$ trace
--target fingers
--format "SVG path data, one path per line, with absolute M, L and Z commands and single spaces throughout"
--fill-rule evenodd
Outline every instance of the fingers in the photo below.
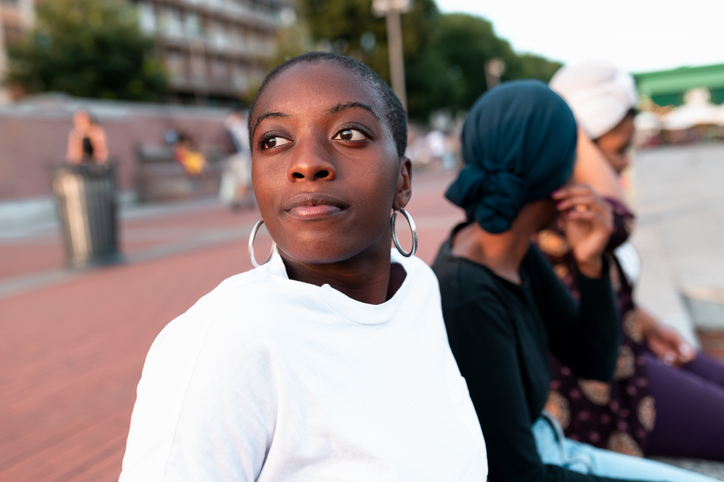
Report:
M 605 225 L 613 222 L 613 215 L 610 207 L 589 185 L 573 185 L 567 186 L 553 193 L 551 197 L 557 201 L 556 207 L 559 211 L 564 212 L 568 211 L 569 219 L 590 219 L 585 216 L 581 216 L 584 212 L 591 211 L 597 213 Z
M 696 352 L 688 343 L 684 342 L 679 345 L 678 349 L 679 353 L 679 360 L 683 363 L 687 363 L 693 360 L 696 356 Z
M 572 195 L 576 195 L 595 194 L 595 192 L 589 185 L 585 184 L 576 184 L 572 185 L 568 185 L 555 191 L 551 194 L 552 199 L 560 200 Z
M 610 209 L 607 205 L 588 200 L 585 198 L 575 198 L 568 202 L 557 205 L 558 210 L 566 213 L 566 218 L 570 220 L 576 220 L 598 222 L 606 226 L 613 227 L 613 215 Z
M 669 352 L 665 353 L 661 360 L 664 364 L 669 366 L 673 366 L 677 358 L 674 352 Z
M 613 222 L 612 218 L 606 214 L 593 209 L 587 210 L 582 210 L 575 209 L 567 211 L 566 215 L 566 219 L 572 221 L 586 221 L 604 226 L 610 230 L 613 228 Z

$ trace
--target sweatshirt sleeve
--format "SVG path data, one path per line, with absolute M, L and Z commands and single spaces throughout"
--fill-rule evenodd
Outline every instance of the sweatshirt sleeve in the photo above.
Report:
M 262 351 L 254 348 L 251 342 L 240 348 L 234 341 L 238 336 L 221 336 L 219 332 L 226 333 L 217 313 L 195 307 L 166 327 L 155 341 L 148 354 L 138 388 L 120 481 L 192 481 L 203 480 L 226 481 L 255 481 L 261 471 L 273 434 L 275 397 L 272 380 Z M 245 333 L 252 339 L 255 333 Z
M 567 289 L 557 277 L 537 248 L 531 246 L 526 262 L 530 270 L 534 295 L 547 329 L 551 352 L 563 363 L 574 371 L 578 377 L 609 382 L 612 377 L 615 369 L 620 341 L 619 321 L 615 301 L 615 296 L 610 282 L 608 261 L 604 258 L 602 276 L 595 279 L 586 277 L 576 270 L 576 282 L 580 295 L 579 300 L 574 300 Z

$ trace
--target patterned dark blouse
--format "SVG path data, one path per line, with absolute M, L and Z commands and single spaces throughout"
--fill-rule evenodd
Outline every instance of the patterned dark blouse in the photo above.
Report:
M 609 256 L 610 277 L 616 296 L 621 325 L 621 343 L 614 380 L 609 384 L 593 380 L 578 379 L 570 370 L 551 355 L 550 359 L 552 378 L 546 409 L 558 419 L 567 437 L 600 447 L 635 456 L 643 456 L 655 423 L 656 414 L 654 401 L 651 395 L 646 369 L 642 331 L 632 298 L 632 288 L 612 251 L 628 239 L 634 224 L 634 215 L 621 203 L 607 199 L 613 210 L 615 227 L 606 250 Z M 575 261 L 560 226 L 538 232 L 534 241 L 553 266 L 554 271 L 577 299 L 578 293 L 573 274 Z

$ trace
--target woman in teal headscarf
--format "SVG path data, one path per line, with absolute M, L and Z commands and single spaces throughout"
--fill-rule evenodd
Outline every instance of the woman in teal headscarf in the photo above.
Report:
M 550 380 L 547 355 L 552 352 L 584 378 L 609 381 L 615 368 L 619 336 L 615 303 L 603 252 L 612 230 L 612 215 L 609 206 L 587 186 L 567 185 L 574 162 L 577 136 L 574 116 L 564 101 L 540 81 L 507 82 L 483 95 L 472 108 L 461 133 L 465 166 L 445 196 L 466 211 L 467 222 L 457 226 L 442 247 L 433 268 L 439 278 L 445 322 L 450 343 L 461 372 L 465 378 L 487 443 L 490 481 L 600 480 L 604 477 L 631 480 L 703 481 L 709 479 L 658 463 L 598 449 L 563 438 L 558 423 L 542 414 Z M 530 239 L 541 228 L 549 225 L 558 215 L 563 218 L 567 239 L 575 258 L 581 299 L 574 301 Z

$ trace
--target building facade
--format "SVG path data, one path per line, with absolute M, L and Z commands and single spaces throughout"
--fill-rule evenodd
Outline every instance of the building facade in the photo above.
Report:
M 294 21 L 293 0 L 130 0 L 137 6 L 141 30 L 157 39 L 157 53 L 168 74 L 168 101 L 172 103 L 234 106 L 248 98 L 259 85 L 271 66 L 276 47 L 275 36 L 279 28 Z M 0 80 L 4 79 L 7 68 L 6 46 L 18 42 L 34 22 L 34 0 L 0 0 Z M 0 103 L 6 103 L 16 96 L 0 83 Z
M 0 0 L 0 104 L 7 103 L 11 101 L 14 96 L 10 91 L 10 88 L 2 82 L 5 78 L 8 66 L 7 61 L 6 45 L 11 45 L 20 41 L 24 32 L 33 26 L 35 13 L 33 0 Z
M 294 20 L 294 12 L 291 6 L 291 0 L 135 0 L 139 13 L 141 27 L 143 31 L 157 38 L 158 55 L 165 66 L 169 77 L 168 95 L 171 102 L 175 103 L 223 105 L 233 105 L 248 97 L 259 85 L 270 68 L 276 45 L 275 38 L 278 28 Z
M 662 107 L 667 106 L 680 106 L 685 103 L 684 94 L 688 91 L 695 88 L 706 88 L 710 94 L 710 102 L 714 104 L 724 104 L 724 64 L 713 65 L 694 67 L 685 67 L 669 70 L 634 74 L 638 90 L 640 94 L 648 97 L 654 104 Z

